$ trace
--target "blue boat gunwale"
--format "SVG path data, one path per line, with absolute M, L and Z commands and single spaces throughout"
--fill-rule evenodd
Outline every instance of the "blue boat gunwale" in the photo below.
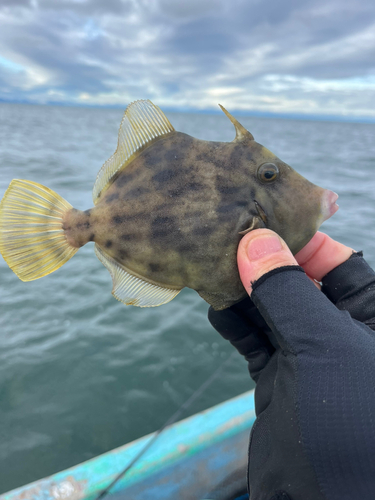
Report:
M 254 391 L 252 390 L 210 408 L 178 422 L 165 429 L 147 452 L 114 487 L 111 493 L 123 491 L 137 483 L 159 472 L 163 468 L 172 466 L 177 462 L 197 454 L 202 450 L 214 444 L 232 437 L 250 428 L 255 420 Z M 156 433 L 151 433 L 127 444 L 53 475 L 0 495 L 0 500 L 76 500 L 93 498 L 113 480 L 153 437 Z

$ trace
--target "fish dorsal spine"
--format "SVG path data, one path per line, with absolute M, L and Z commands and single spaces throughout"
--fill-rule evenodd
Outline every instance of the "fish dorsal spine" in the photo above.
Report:
M 149 100 L 139 100 L 130 104 L 126 109 L 119 129 L 117 149 L 113 156 L 106 161 L 98 173 L 93 190 L 93 199 L 95 206 L 98 202 L 102 194 L 111 184 L 116 174 L 130 164 L 139 153 L 146 147 L 161 137 L 174 131 L 174 128 L 161 110 Z
M 250 141 L 254 140 L 254 139 L 253 135 L 238 122 L 220 103 L 219 106 L 224 113 L 229 119 L 235 127 L 236 135 L 235 140 L 234 138 L 233 142 L 241 142 Z

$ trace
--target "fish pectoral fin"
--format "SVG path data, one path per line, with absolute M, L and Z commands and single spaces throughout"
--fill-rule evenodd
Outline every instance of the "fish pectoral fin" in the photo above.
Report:
M 119 129 L 117 149 L 113 156 L 106 161 L 98 173 L 93 190 L 93 200 L 96 205 L 104 191 L 111 185 L 114 178 L 117 173 L 127 167 L 144 148 L 161 137 L 175 130 L 167 118 L 161 110 L 149 100 L 139 100 L 130 104 L 126 109 Z
M 238 233 L 238 234 L 243 235 L 244 235 L 255 229 L 265 228 L 266 227 L 265 224 L 261 218 L 257 216 L 254 216 L 250 225 L 248 228 Z
M 95 251 L 98 258 L 110 273 L 113 281 L 113 286 L 112 293 L 116 299 L 127 305 L 132 305 L 140 307 L 154 307 L 162 305 L 172 300 L 181 290 L 171 289 L 151 284 L 138 277 L 132 275 L 122 266 L 119 263 L 109 256 L 96 244 Z

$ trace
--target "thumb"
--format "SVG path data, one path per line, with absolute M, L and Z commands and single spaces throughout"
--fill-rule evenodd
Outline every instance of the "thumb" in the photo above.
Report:
M 273 269 L 285 266 L 299 266 L 290 250 L 284 241 L 274 232 L 268 229 L 256 229 L 247 234 L 240 242 L 237 254 L 237 262 L 242 283 L 249 295 L 252 293 L 252 284 L 265 274 Z

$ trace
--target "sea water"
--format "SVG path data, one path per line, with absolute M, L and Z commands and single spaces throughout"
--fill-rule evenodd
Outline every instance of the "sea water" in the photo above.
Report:
M 111 276 L 94 255 L 93 244 L 88 244 L 58 271 L 40 280 L 28 283 L 20 282 L 0 256 L 0 493 L 51 474 L 98 455 L 158 429 L 231 353 L 233 348 L 214 331 L 207 319 L 208 305 L 192 290 L 184 290 L 169 304 L 156 308 L 141 309 L 121 304 L 111 296 Z M 78 209 L 85 210 L 92 206 L 91 192 L 98 169 L 116 149 L 118 128 L 123 114 L 119 110 L 0 104 L 0 199 L 13 178 L 33 180 L 52 188 Z M 242 117 L 240 121 L 253 133 L 254 137 L 312 182 L 339 193 L 340 211 L 324 224 L 322 230 L 343 243 L 363 252 L 369 263 L 375 266 L 375 125 Z M 185 417 L 253 388 L 244 359 L 237 355 L 230 360 L 214 383 L 186 412 Z M 166 113 L 175 129 L 205 140 L 232 141 L 234 128 L 224 115 Z

